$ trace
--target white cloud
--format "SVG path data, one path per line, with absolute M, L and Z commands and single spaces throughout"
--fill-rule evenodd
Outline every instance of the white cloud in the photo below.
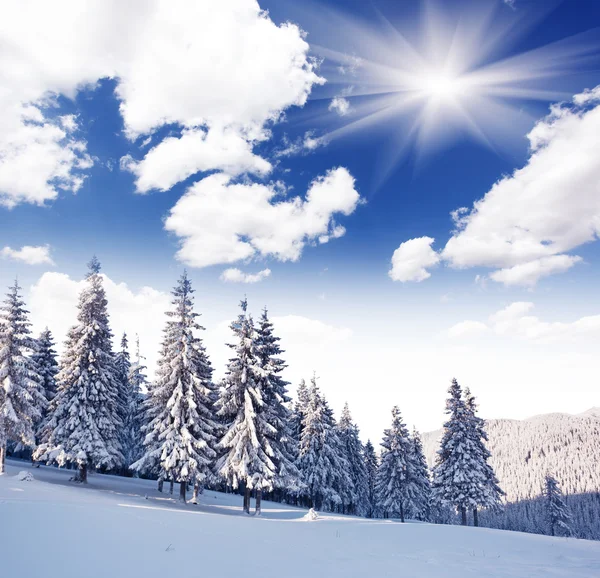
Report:
M 498 181 L 483 198 L 475 202 L 471 209 L 460 208 L 452 213 L 456 228 L 440 255 L 449 266 L 455 268 L 486 267 L 496 269 L 488 278 L 509 285 L 522 285 L 532 287 L 541 277 L 565 271 L 581 260 L 579 256 L 567 254 L 582 245 L 596 240 L 600 231 L 600 164 L 598 160 L 598 135 L 600 131 L 600 86 L 573 97 L 573 103 L 553 106 L 549 115 L 538 122 L 528 135 L 531 148 L 531 155 L 526 165 Z
M 516 338 L 538 343 L 563 342 L 567 340 L 587 339 L 591 336 L 600 338 L 600 315 L 586 316 L 571 322 L 545 322 L 530 313 L 535 307 L 533 302 L 514 302 L 503 309 L 496 312 L 488 318 L 487 323 L 467 320 L 453 326 L 447 332 L 448 337 L 473 337 L 488 332 L 500 336 Z
M 346 169 L 339 167 L 312 181 L 304 200 L 300 198 L 279 199 L 276 187 L 272 185 L 234 183 L 228 176 L 221 174 L 212 175 L 192 185 L 172 209 L 165 223 L 165 228 L 182 238 L 181 247 L 177 255 L 180 260 L 192 266 L 201 267 L 217 264 L 228 264 L 258 256 L 272 256 L 282 261 L 297 260 L 306 244 L 315 241 L 323 235 L 339 236 L 341 232 L 333 220 L 335 214 L 350 215 L 361 200 L 354 186 L 354 179 Z
M 236 131 L 212 128 L 208 131 L 197 129 L 185 130 L 181 137 L 167 137 L 148 152 L 142 160 L 138 162 L 129 157 L 123 157 L 121 167 L 136 174 L 136 190 L 142 194 L 154 189 L 167 191 L 177 183 L 201 171 L 217 169 L 231 175 L 237 175 L 243 173 L 268 174 L 271 169 L 271 163 L 252 153 L 252 143 L 245 139 Z
M 394 252 L 391 261 L 392 266 L 388 273 L 392 280 L 404 282 L 411 281 L 421 282 L 431 276 L 427 269 L 435 266 L 439 263 L 440 259 L 439 255 L 430 247 L 435 240 L 430 237 L 422 237 L 409 240 L 401 244 Z
M 0 255 L 4 258 L 22 262 L 31 265 L 49 264 L 53 265 L 54 263 L 50 255 L 50 249 L 49 245 L 39 246 L 29 246 L 25 245 L 19 249 L 13 249 L 8 246 L 4 247 L 0 252 Z
M 335 112 L 341 116 L 346 116 L 350 111 L 350 102 L 346 98 L 339 96 L 335 96 L 331 101 L 329 105 L 328 109 Z
M 598 160 L 598 135 L 600 131 L 600 106 L 589 108 L 563 105 L 553 107 L 549 116 L 537 123 L 529 135 L 532 153 L 527 165 L 497 182 L 483 198 L 475 203 L 471 211 L 458 216 L 456 231 L 442 252 L 443 258 L 453 267 L 461 268 L 477 266 L 496 267 L 502 269 L 490 275 L 492 279 L 508 284 L 534 284 L 539 277 L 568 269 L 580 258 L 564 254 L 585 243 L 595 240 L 600 229 L 600 164 Z M 581 102 L 581 96 L 574 100 Z
M 267 166 L 251 153 L 252 144 L 265 133 L 265 124 L 278 119 L 287 107 L 304 104 L 313 85 L 324 82 L 317 74 L 302 31 L 290 22 L 277 26 L 254 0 L 231 0 L 219 4 L 189 0 L 133 0 L 125 5 L 115 0 L 89 0 L 83 10 L 77 0 L 64 0 L 51 4 L 42 0 L 25 0 L 5 6 L 0 23 L 0 40 L 5 49 L 0 60 L 0 75 L 4 89 L 0 97 L 0 189 L 3 203 L 12 206 L 20 202 L 41 203 L 55 198 L 61 189 L 75 191 L 81 186 L 81 172 L 91 165 L 84 142 L 73 135 L 75 119 L 53 120 L 51 110 L 58 94 L 73 99 L 77 91 L 104 78 L 117 78 L 117 94 L 126 132 L 131 138 L 151 134 L 164 125 L 178 124 L 192 132 L 197 158 L 191 159 L 172 141 L 145 158 L 138 168 L 141 186 L 160 188 L 205 167 L 263 171 Z M 215 129 L 221 146 L 233 145 L 234 151 L 211 152 L 202 146 L 199 129 L 208 130 L 207 141 Z M 230 138 L 225 144 L 222 138 L 226 131 Z
M 482 322 L 472 321 L 467 320 L 456 324 L 450 328 L 447 332 L 448 337 L 453 338 L 471 337 L 479 335 L 488 331 L 488 327 Z
M 334 342 L 346 341 L 353 334 L 349 328 L 333 326 L 318 320 L 296 315 L 288 315 L 286 316 L 273 317 L 272 321 L 278 334 L 286 345 L 286 350 L 302 348 L 319 349 Z
M 326 144 L 326 139 L 322 137 L 315 137 L 313 131 L 308 131 L 302 136 L 291 142 L 287 137 L 283 137 L 283 148 L 275 151 L 275 157 L 283 157 L 309 153 Z
M 225 282 L 242 283 L 249 283 L 251 284 L 259 282 L 271 275 L 271 270 L 267 268 L 258 272 L 259 273 L 253 274 L 245 273 L 239 269 L 235 268 L 228 268 L 221 273 L 220 279 Z
M 539 279 L 550 275 L 563 272 L 569 269 L 575 264 L 582 261 L 581 257 L 568 255 L 555 255 L 548 257 L 544 257 L 536 260 L 493 272 L 488 276 L 493 280 L 502 283 L 507 286 L 527 286 L 531 287 L 535 286 Z
M 134 333 L 139 333 L 142 352 L 147 358 L 149 369 L 153 373 L 165 318 L 164 313 L 171 308 L 170 295 L 148 287 L 143 287 L 137 291 L 132 290 L 124 283 L 117 283 L 103 275 L 107 297 L 111 328 L 114 334 L 113 345 L 117 345 L 122 333 L 126 331 L 132 341 Z M 60 351 L 69 328 L 76 323 L 78 297 L 86 282 L 73 280 L 67 275 L 55 272 L 46 272 L 30 289 L 28 305 L 35 330 L 40 331 L 47 326 L 52 330 Z

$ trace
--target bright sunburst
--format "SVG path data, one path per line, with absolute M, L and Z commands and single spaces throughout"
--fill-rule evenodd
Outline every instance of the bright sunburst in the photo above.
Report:
M 527 113 L 527 101 L 552 102 L 570 97 L 572 90 L 581 90 L 582 72 L 598 61 L 599 47 L 596 31 L 520 53 L 513 50 L 521 38 L 542 17 L 511 10 L 502 2 L 480 0 L 458 13 L 444 10 L 441 4 L 425 3 L 419 21 L 405 19 L 393 24 L 381 15 L 379 27 L 373 27 L 339 15 L 328 15 L 329 30 L 336 30 L 318 50 L 323 59 L 324 72 L 329 81 L 330 97 L 345 98 L 349 103 L 348 113 L 341 118 L 341 124 L 327 135 L 332 138 L 367 129 L 384 129 L 392 134 L 383 171 L 392 167 L 409 147 L 414 147 L 417 158 L 466 136 L 495 149 L 501 149 L 523 136 L 531 127 L 533 120 Z

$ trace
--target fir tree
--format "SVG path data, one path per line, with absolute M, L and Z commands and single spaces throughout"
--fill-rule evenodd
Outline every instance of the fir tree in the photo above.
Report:
M 373 518 L 377 516 L 376 483 L 376 478 L 378 466 L 377 456 L 373 445 L 369 439 L 364 447 L 364 460 L 367 473 L 367 506 L 366 516 L 369 518 Z
M 0 310 L 0 475 L 4 473 L 4 467 L 8 440 L 14 441 L 23 446 L 33 446 L 35 442 L 35 425 L 40 418 L 47 402 L 42 389 L 41 378 L 33 361 L 28 355 L 35 347 L 34 341 L 30 336 L 28 313 L 20 294 L 20 288 L 16 281 L 10 289 Z
M 369 475 L 367 469 L 364 457 L 364 449 L 359 437 L 359 431 L 358 427 L 352 420 L 347 402 L 344 406 L 340 420 L 338 429 L 342 447 L 345 452 L 345 456 L 348 462 L 349 469 L 348 471 L 351 483 L 347 489 L 348 498 L 346 502 L 346 510 L 348 514 L 366 515 L 370 509 L 368 479 Z
M 242 483 L 245 487 L 243 510 L 249 514 L 251 490 L 255 489 L 259 492 L 272 490 L 278 475 L 277 455 L 273 442 L 278 433 L 271 422 L 277 417 L 269 410 L 267 399 L 274 394 L 267 389 L 264 382 L 270 372 L 264 372 L 259 354 L 258 337 L 252 318 L 247 312 L 247 302 L 245 298 L 241 303 L 242 312 L 230 326 L 237 339 L 237 343 L 229 345 L 235 352 L 235 356 L 229 362 L 218 405 L 218 414 L 224 422 L 226 430 L 219 444 L 222 455 L 217 462 L 217 471 L 224 480 L 235 489 Z M 257 513 L 260 513 L 260 496 L 257 502 Z
M 263 410 L 267 415 L 267 420 L 272 429 L 265 432 L 273 452 L 272 458 L 277 468 L 277 475 L 274 482 L 275 487 L 295 493 L 301 489 L 300 474 L 295 464 L 295 443 L 291 420 L 292 414 L 288 406 L 291 400 L 287 392 L 288 382 L 282 379 L 281 374 L 286 366 L 280 356 L 283 352 L 279 344 L 280 339 L 274 335 L 273 325 L 265 307 L 259 321 L 256 339 L 256 349 L 257 357 L 262 373 L 260 381 L 264 405 Z M 257 510 L 260 510 L 260 489 L 257 489 Z
M 411 439 L 411 453 L 410 457 L 411 463 L 411 478 L 414 484 L 415 490 L 414 498 L 411 505 L 410 515 L 415 519 L 424 521 L 429 520 L 429 513 L 431 497 L 431 486 L 430 482 L 429 471 L 423 449 L 422 441 L 419 432 L 415 429 L 412 434 Z
M 58 392 L 52 403 L 53 411 L 43 426 L 43 442 L 34 455 L 35 459 L 63 464 L 72 463 L 78 466 L 78 481 L 86 484 L 88 468 L 115 469 L 123 463 L 123 457 L 119 433 L 123 425 L 119 415 L 119 386 L 118 375 L 112 350 L 106 297 L 98 260 L 94 257 L 90 263 L 85 286 L 79 297 L 77 324 L 69 330 L 60 369 L 57 375 Z
M 41 384 L 47 402 L 50 403 L 55 396 L 57 392 L 56 376 L 58 372 L 57 354 L 54 348 L 54 340 L 51 331 L 46 327 L 35 341 L 35 346 L 31 356 L 41 380 Z
M 444 430 L 434 470 L 433 491 L 435 500 L 439 505 L 448 504 L 456 508 L 461 514 L 461 522 L 463 526 L 467 524 L 467 510 L 477 507 L 481 488 L 486 486 L 487 482 L 485 474 L 477 457 L 477 449 L 472 433 L 471 423 L 468 410 L 462 397 L 462 389 L 454 378 L 449 389 L 449 397 L 446 404 L 446 413 L 450 416 L 444 425 Z
M 143 410 L 143 404 L 144 396 L 141 389 L 148 389 L 147 379 L 145 373 L 146 368 L 143 364 L 139 346 L 139 337 L 136 335 L 136 345 L 134 362 L 130 364 L 128 379 L 128 386 L 127 401 L 124 424 L 124 443 L 125 463 L 129 466 L 142 457 L 143 453 L 143 438 L 142 434 Z
M 193 289 L 185 271 L 172 293 L 173 310 L 166 313 L 169 318 L 165 328 L 156 381 L 150 389 L 146 406 L 148 423 L 144 442 L 145 454 L 130 467 L 139 471 L 160 471 L 160 476 L 180 482 L 180 499 L 185 502 L 188 483 L 193 482 L 196 487 L 207 479 L 216 455 L 214 450 L 216 425 L 213 419 L 213 410 L 211 402 L 212 382 L 212 368 L 201 339 L 195 333 L 203 329 L 196 320 L 199 315 L 193 311 Z
M 416 494 L 416 490 L 412 477 L 412 445 L 408 431 L 402 420 L 399 408 L 395 406 L 392 410 L 392 420 L 391 427 L 385 430 L 382 445 L 381 457 L 376 480 L 376 493 L 379 507 L 384 515 L 388 517 L 398 517 L 404 522 L 406 513 L 410 508 Z
M 559 535 L 560 536 L 569 536 L 573 533 L 571 528 L 572 520 L 571 514 L 560 489 L 557 480 L 548 472 L 545 477 L 543 493 L 545 500 L 547 522 L 549 526 L 551 536 Z
M 499 509 L 501 505 L 501 497 L 504 493 L 499 486 L 498 480 L 492 467 L 488 462 L 491 455 L 486 445 L 488 438 L 485 428 L 485 421 L 477 416 L 477 407 L 475 398 L 467 387 L 464 394 L 468 432 L 472 442 L 472 468 L 480 473 L 484 481 L 473 485 L 471 489 L 471 496 L 476 504 L 473 509 L 474 526 L 478 526 L 478 507 Z
M 313 376 L 308 394 L 308 400 L 303 419 L 298 462 L 308 493 L 310 507 L 320 509 L 325 506 L 331 510 L 342 504 L 341 490 L 351 484 L 348 472 L 348 464 L 344 456 L 343 448 L 339 438 L 333 414 L 317 385 L 315 376 Z
M 117 375 L 118 387 L 118 414 L 123 426 L 120 431 L 120 435 L 122 450 L 124 458 L 122 471 L 127 472 L 129 466 L 134 460 L 129 461 L 130 454 L 126 438 L 127 433 L 126 422 L 126 416 L 128 407 L 130 391 L 129 376 L 131 365 L 128 347 L 127 333 L 123 333 L 120 344 L 120 348 L 114 356 Z

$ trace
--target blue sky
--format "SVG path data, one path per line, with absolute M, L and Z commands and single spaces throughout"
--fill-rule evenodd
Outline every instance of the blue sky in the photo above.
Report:
M 600 132 L 595 132 L 600 90 L 600 6 L 594 1 L 548 2 L 536 0 L 437 3 L 376 1 L 260 2 L 261 14 L 251 0 L 236 0 L 213 15 L 202 3 L 177 2 L 173 9 L 133 3 L 127 12 L 110 3 L 90 3 L 88 15 L 76 13 L 68 1 L 27 21 L 25 5 L 15 8 L 0 28 L 7 49 L 0 73 L 11 88 L 3 106 L 4 141 L 0 140 L 0 276 L 7 286 L 17 274 L 29 301 L 36 330 L 48 323 L 60 341 L 74 318 L 73 300 L 91 254 L 97 254 L 109 279 L 114 331 L 138 332 L 150 365 L 155 361 L 167 292 L 185 266 L 195 283 L 211 355 L 219 373 L 226 358 L 227 323 L 245 293 L 255 314 L 267 304 L 279 326 L 289 358 L 288 378 L 295 383 L 315 370 L 337 411 L 347 398 L 366 434 L 375 438 L 393 403 L 399 404 L 408 422 L 426 430 L 439 425 L 447 382 L 455 375 L 478 395 L 484 416 L 522 417 L 545 411 L 582 411 L 600 401 L 593 367 L 599 339 L 597 220 L 600 216 L 599 166 Z M 238 277 L 270 270 L 259 283 L 222 281 L 225 269 L 239 269 Z M 505 181 L 476 213 L 472 208 L 503 177 Z M 316 178 L 322 186 L 309 206 L 305 194 Z M 297 196 L 297 209 L 271 210 Z M 580 177 L 570 192 L 565 185 L 574 169 Z M 463 207 L 463 222 L 454 223 L 450 213 Z M 373 392 L 373 404 L 361 401 L 366 390 Z M 551 104 L 564 103 L 548 118 Z

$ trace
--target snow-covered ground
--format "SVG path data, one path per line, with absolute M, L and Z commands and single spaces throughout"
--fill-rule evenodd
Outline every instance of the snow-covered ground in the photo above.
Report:
M 259 578 L 325 577 L 490 578 L 598 578 L 600 574 L 600 542 L 539 536 L 478 528 L 367 520 L 326 514 L 313 521 L 304 520 L 307 511 L 264 501 L 262 517 L 247 517 L 240 513 L 241 497 L 211 492 L 202 495 L 200 505 L 181 505 L 168 494 L 157 493 L 155 482 L 91 474 L 87 487 L 68 482 L 72 472 L 43 467 L 33 469 L 26 463 L 9 460 L 6 474 L 0 477 L 0 576 L 8 578 L 79 578 L 230 577 Z M 19 480 L 20 471 L 32 472 L 34 481 Z

